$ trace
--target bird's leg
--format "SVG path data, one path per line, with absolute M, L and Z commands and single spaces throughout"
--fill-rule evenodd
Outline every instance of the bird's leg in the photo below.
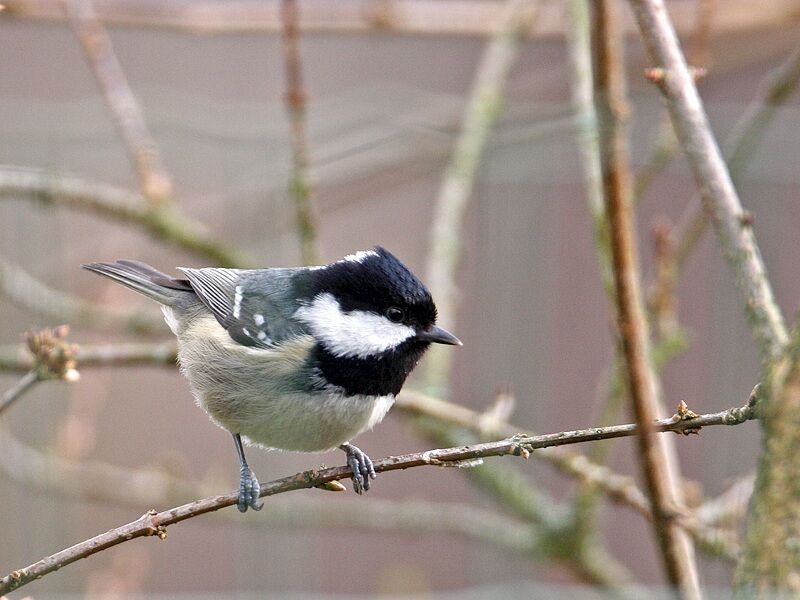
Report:
M 240 482 L 238 502 L 237 507 L 240 512 L 245 513 L 249 507 L 257 511 L 263 507 L 263 502 L 260 501 L 260 485 L 255 475 L 247 463 L 245 456 L 240 434 L 236 433 L 233 436 L 240 462 Z
M 358 495 L 370 489 L 370 479 L 376 479 L 376 474 L 372 460 L 362 451 L 357 447 L 348 442 L 338 446 L 347 454 L 347 463 L 353 472 L 352 480 L 353 484 L 353 489 Z

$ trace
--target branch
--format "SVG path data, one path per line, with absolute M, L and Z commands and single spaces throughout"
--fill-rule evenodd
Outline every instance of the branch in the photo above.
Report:
M 55 174 L 41 169 L 4 165 L 0 165 L 0 197 L 12 198 L 23 197 L 76 210 L 95 214 L 120 223 L 137 225 L 156 239 L 171 243 L 176 246 L 213 260 L 222 266 L 241 267 L 246 263 L 238 253 L 222 244 L 207 233 L 204 226 L 183 215 L 175 208 L 165 206 L 153 207 L 139 194 L 111 186 L 68 175 Z
M 219 512 L 215 515 L 237 525 L 283 527 L 288 529 L 325 527 L 356 528 L 369 531 L 408 531 L 432 534 L 446 533 L 492 544 L 517 556 L 520 552 L 557 561 L 552 552 L 553 540 L 563 539 L 558 530 L 507 518 L 492 511 L 464 505 L 440 502 L 432 503 L 416 501 L 383 501 L 372 499 L 367 503 L 339 502 L 314 498 L 296 498 L 289 502 L 270 503 L 270 510 L 259 513 L 256 519 L 243 520 L 238 512 Z M 133 507 L 178 504 L 208 493 L 219 484 L 212 481 L 191 482 L 177 478 L 158 468 L 127 469 L 95 461 L 76 461 L 40 451 L 21 442 L 0 427 L 0 467 L 8 476 L 25 485 L 57 494 Z M 563 563 L 586 581 L 611 587 L 631 579 L 622 577 L 623 571 L 605 556 L 606 570 L 596 569 L 592 561 L 599 556 L 594 543 L 585 550 L 590 556 L 567 556 Z
M 65 12 L 77 37 L 83 48 L 90 67 L 138 174 L 140 191 L 155 205 L 171 199 L 173 187 L 171 178 L 165 168 L 155 140 L 148 129 L 140 106 L 128 83 L 121 65 L 114 51 L 110 37 L 96 14 L 91 0 L 62 0 Z
M 507 0 L 497 23 L 495 33 L 485 49 L 476 71 L 462 120 L 460 133 L 448 162 L 437 195 L 430 232 L 430 247 L 427 268 L 427 279 L 432 295 L 437 298 L 440 324 L 446 329 L 452 329 L 455 318 L 458 294 L 455 278 L 461 254 L 462 223 L 473 188 L 488 137 L 501 110 L 502 100 L 509 71 L 517 55 L 518 45 L 523 28 L 535 18 L 538 2 L 532 5 L 530 0 Z M 445 386 L 450 374 L 452 353 L 431 347 L 425 365 L 426 386 L 439 393 Z
M 58 379 L 73 382 L 79 380 L 79 374 L 76 368 L 75 354 L 77 349 L 75 345 L 68 342 L 67 337 L 69 330 L 69 326 L 63 325 L 52 329 L 46 328 L 37 332 L 29 331 L 24 334 L 24 338 L 32 359 L 32 363 L 29 371 L 19 379 L 17 383 L 5 393 L 0 401 L 0 415 L 38 382 L 46 380 Z
M 580 153 L 586 199 L 592 219 L 602 281 L 608 295 L 613 294 L 613 286 L 610 264 L 610 255 L 608 231 L 603 204 L 603 189 L 599 143 L 598 123 L 594 100 L 591 42 L 590 6 L 589 0 L 571 0 L 569 4 L 571 21 L 568 33 L 568 53 L 572 70 L 570 79 L 572 107 L 574 114 L 577 141 Z
M 166 538 L 166 527 L 179 522 L 233 505 L 237 502 L 238 491 L 194 501 L 162 512 L 150 511 L 137 520 L 75 545 L 22 569 L 17 570 L 0 579 L 0 593 L 9 592 L 76 561 L 134 538 L 157 535 L 161 539 Z M 388 457 L 374 462 L 377 473 L 425 466 L 472 466 L 476 460 L 488 457 L 510 455 L 528 457 L 534 450 L 577 443 L 637 435 L 638 426 L 631 424 L 601 428 L 595 428 L 534 436 L 519 435 L 493 442 Z M 745 406 L 716 413 L 694 416 L 688 413 L 657 421 L 652 426 L 653 431 L 662 432 L 694 433 L 703 427 L 721 425 L 736 425 L 755 418 L 755 402 L 751 401 Z M 333 467 L 323 469 L 306 471 L 262 485 L 261 497 L 265 497 L 300 489 L 318 487 L 326 483 L 350 478 L 353 474 L 349 467 Z
M 299 10 L 296 0 L 282 0 L 281 7 L 284 64 L 286 83 L 285 103 L 290 122 L 292 155 L 293 163 L 289 184 L 289 194 L 294 203 L 303 264 L 314 265 L 318 264 L 317 234 L 319 221 L 315 205 L 311 198 L 311 184 L 308 171 L 309 164 L 306 124 L 306 94 L 303 86 L 301 57 L 299 43 Z
M 627 137 L 624 129 L 629 111 L 627 103 L 622 56 L 622 38 L 620 34 L 614 0 L 599 0 L 595 3 L 598 109 L 601 120 L 600 139 L 606 211 L 610 233 L 618 326 L 627 374 L 628 389 L 639 430 L 640 461 L 650 497 L 655 532 L 670 583 L 686 598 L 701 598 L 699 580 L 691 538 L 677 524 L 672 516 L 678 505 L 676 482 L 671 478 L 665 445 L 656 438 L 652 425 L 658 406 L 657 377 L 653 368 L 647 324 L 642 298 L 638 268 L 638 255 L 634 236 Z
M 155 330 L 163 330 L 163 318 L 152 311 L 133 311 L 129 308 L 120 308 L 89 302 L 65 292 L 50 288 L 19 266 L 0 256 L 0 292 L 16 305 L 52 321 L 63 322 L 95 328 L 118 328 L 141 334 L 151 333 Z
M 742 207 L 729 173 L 713 135 L 699 95 L 680 48 L 676 34 L 668 16 L 663 0 L 630 0 L 644 42 L 652 63 L 665 71 L 660 86 L 665 96 L 674 127 L 694 174 L 697 185 L 702 191 L 706 210 L 714 225 L 726 257 L 735 275 L 738 288 L 760 352 L 762 363 L 766 364 L 780 356 L 788 338 L 784 321 L 775 300 L 752 228 L 752 220 Z
M 78 345 L 75 359 L 79 368 L 116 365 L 128 366 L 141 365 L 149 365 L 162 366 L 175 368 L 177 349 L 174 341 L 160 344 L 108 344 L 102 345 L 82 344 Z M 34 368 L 36 361 L 24 345 L 12 345 L 8 346 L 0 346 L 0 370 L 11 371 L 25 371 Z
M 218 513 L 239 526 L 301 528 L 336 527 L 454 534 L 490 543 L 513 552 L 538 552 L 540 537 L 534 527 L 487 510 L 462 504 L 415 501 L 384 501 L 372 499 L 367 503 L 332 502 L 327 496 L 324 500 L 317 498 L 295 498 L 290 501 L 270 503 L 270 510 L 259 513 L 257 519 L 242 519 L 238 512 Z M 104 501 L 131 507 L 146 505 L 182 503 L 191 498 L 207 494 L 213 484 L 207 481 L 195 483 L 178 478 L 159 468 L 127 469 L 95 461 L 77 461 L 42 452 L 21 442 L 0 427 L 0 466 L 8 476 L 24 485 L 57 494 L 71 496 L 91 501 Z
M 783 357 L 765 371 L 765 400 L 760 407 L 760 422 L 763 434 L 761 453 L 752 496 L 749 504 L 744 539 L 743 557 L 737 567 L 734 578 L 734 586 L 739 598 L 763 598 L 797 597 L 800 592 L 800 553 L 795 545 L 800 537 L 800 503 L 797 498 L 800 487 L 800 463 L 796 460 L 800 445 L 800 327 L 792 332 L 791 342 Z
M 10 388 L 5 392 L 0 400 L 0 416 L 5 411 L 23 395 L 27 391 L 40 380 L 38 372 L 33 368 L 24 375 Z
M 783 63 L 768 73 L 759 84 L 756 96 L 733 127 L 724 144 L 724 153 L 734 182 L 741 176 L 763 135 L 775 117 L 778 107 L 786 103 L 797 87 L 800 77 L 800 46 L 785 59 Z M 682 269 L 692 251 L 701 237 L 709 220 L 703 209 L 700 197 L 695 195 L 685 210 L 674 233 L 676 270 Z

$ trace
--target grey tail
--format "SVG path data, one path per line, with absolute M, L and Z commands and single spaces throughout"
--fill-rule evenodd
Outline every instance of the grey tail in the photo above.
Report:
M 119 260 L 113 263 L 92 263 L 80 265 L 84 268 L 109 278 L 166 306 L 176 306 L 187 299 L 187 294 L 195 295 L 194 291 L 187 280 L 173 278 L 142 262 L 125 260 Z

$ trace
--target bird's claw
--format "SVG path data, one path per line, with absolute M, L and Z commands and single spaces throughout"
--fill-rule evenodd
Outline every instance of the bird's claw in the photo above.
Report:
M 352 469 L 353 473 L 352 479 L 353 485 L 353 490 L 359 495 L 370 489 L 370 480 L 376 479 L 376 472 L 372 461 L 367 454 L 352 444 L 346 443 L 339 447 L 346 452 L 348 466 Z
M 237 506 L 238 510 L 244 514 L 249 507 L 258 512 L 263 506 L 263 502 L 260 501 L 260 497 L 261 487 L 253 471 L 247 466 L 242 466 L 240 472 L 240 481 L 239 494 Z

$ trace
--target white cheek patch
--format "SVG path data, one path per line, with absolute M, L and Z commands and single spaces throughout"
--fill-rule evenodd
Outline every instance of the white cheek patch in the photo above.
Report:
M 315 337 L 321 341 L 329 351 L 340 357 L 355 357 L 364 358 L 392 349 L 416 334 L 415 329 L 403 324 L 395 323 L 380 315 L 365 311 L 356 310 L 348 312 L 343 312 L 338 302 L 331 294 L 325 293 L 316 297 L 311 304 L 299 308 L 295 313 L 294 317 L 308 325 Z

